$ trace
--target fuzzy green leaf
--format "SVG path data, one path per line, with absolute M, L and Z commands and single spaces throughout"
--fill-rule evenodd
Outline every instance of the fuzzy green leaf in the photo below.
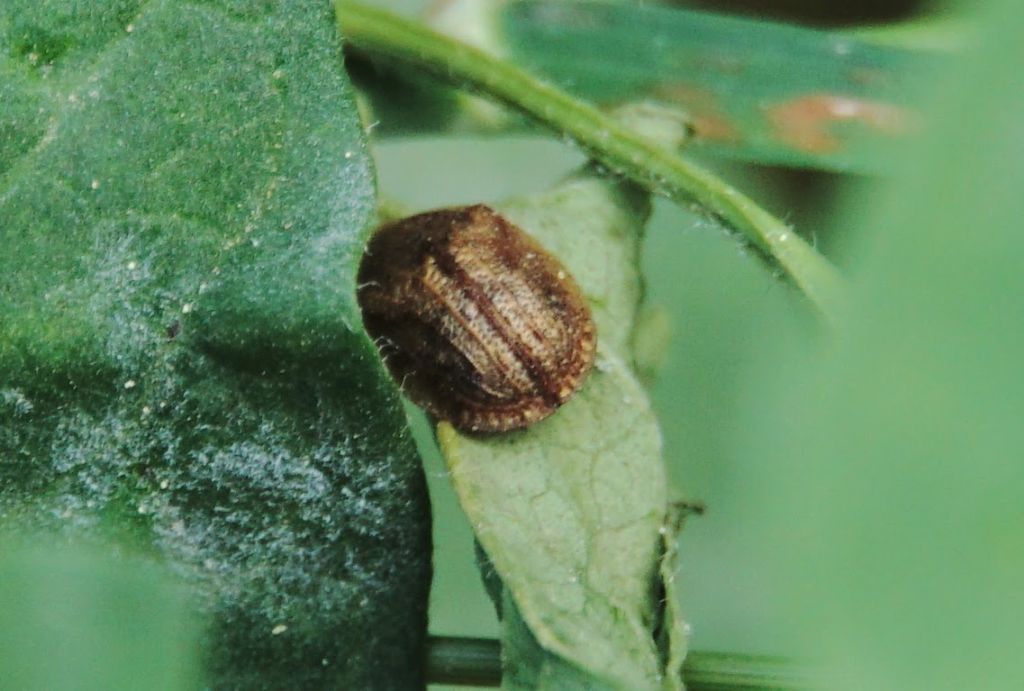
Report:
M 69 532 L 112 533 L 167 561 L 190 581 L 212 619 L 205 648 L 214 686 L 240 688 L 418 688 L 429 571 L 429 525 L 422 473 L 393 389 L 360 325 L 354 294 L 355 266 L 376 212 L 373 172 L 343 67 L 332 7 L 322 2 L 134 0 L 11 0 L 0 9 L 0 94 L 0 237 L 0 516 L 18 527 L 56 527 Z

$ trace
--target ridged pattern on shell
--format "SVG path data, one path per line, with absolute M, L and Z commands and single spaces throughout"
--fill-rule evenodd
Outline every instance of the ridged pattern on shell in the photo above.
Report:
M 428 212 L 381 226 L 371 239 L 359 270 L 359 299 L 366 328 L 375 340 L 387 366 L 409 398 L 435 416 L 468 431 L 495 432 L 524 427 L 550 415 L 580 387 L 594 360 L 597 331 L 579 287 L 561 264 L 528 235 L 483 204 Z

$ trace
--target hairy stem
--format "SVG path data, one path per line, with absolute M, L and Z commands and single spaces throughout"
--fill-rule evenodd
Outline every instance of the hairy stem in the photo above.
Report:
M 843 282 L 833 266 L 783 222 L 713 174 L 636 133 L 603 112 L 503 60 L 439 34 L 419 24 L 350 0 L 335 0 L 340 28 L 350 42 L 374 56 L 405 62 L 456 85 L 472 89 L 523 112 L 542 125 L 572 139 L 594 159 L 652 191 L 685 206 L 693 207 L 722 220 L 789 278 L 826 317 L 833 317 Z

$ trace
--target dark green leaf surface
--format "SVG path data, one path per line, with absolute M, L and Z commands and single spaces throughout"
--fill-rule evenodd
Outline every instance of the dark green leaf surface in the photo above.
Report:
M 429 524 L 421 472 L 398 402 L 360 323 L 354 297 L 354 268 L 375 212 L 373 174 L 343 69 L 331 6 L 322 2 L 14 0 L 0 6 L 0 298 L 0 512 L 10 524 L 131 535 L 136 545 L 165 559 L 193 584 L 212 620 L 206 652 L 217 684 L 251 688 L 417 688 L 429 572 Z

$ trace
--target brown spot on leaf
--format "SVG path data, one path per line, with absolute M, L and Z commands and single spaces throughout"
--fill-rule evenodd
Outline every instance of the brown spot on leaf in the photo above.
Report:
M 823 154 L 834 153 L 843 148 L 843 139 L 833 131 L 832 125 L 844 122 L 860 123 L 882 134 L 895 137 L 905 134 L 910 130 L 911 119 L 910 114 L 905 108 L 891 104 L 832 94 L 812 94 L 791 99 L 764 107 L 765 114 L 777 139 L 795 149 L 812 154 Z

